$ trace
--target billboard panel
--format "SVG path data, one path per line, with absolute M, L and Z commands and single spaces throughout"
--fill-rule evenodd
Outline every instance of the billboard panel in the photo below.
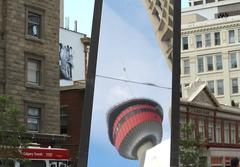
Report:
M 127 0 L 117 1 L 105 0 L 101 6 L 101 2 L 96 2 L 93 26 L 92 42 L 89 63 L 89 69 L 85 103 L 85 112 L 83 125 L 92 123 L 84 128 L 90 129 L 89 144 L 88 152 L 83 149 L 87 147 L 88 142 L 82 142 L 80 148 L 80 156 L 88 153 L 88 158 L 86 163 L 79 162 L 82 166 L 95 167 L 108 166 L 123 167 L 166 167 L 170 166 L 171 138 L 172 133 L 171 129 L 172 111 L 172 89 L 172 80 L 177 81 L 172 75 L 172 67 L 174 66 L 173 45 L 173 1 L 153 1 Z M 88 139 L 86 130 L 81 134 Z M 176 104 L 179 99 L 176 96 Z M 100 30 L 96 27 L 101 25 Z M 101 12 L 101 16 L 97 15 Z
M 85 61 L 84 46 L 82 42 L 81 43 L 81 39 L 85 37 L 86 35 L 77 32 L 62 28 L 60 28 L 59 37 L 59 56 L 60 76 L 60 86 L 62 86 L 73 85 L 73 81 L 84 80 L 85 80 Z

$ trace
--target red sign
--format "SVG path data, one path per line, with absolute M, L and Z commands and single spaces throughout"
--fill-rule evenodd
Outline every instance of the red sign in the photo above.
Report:
M 66 149 L 62 149 L 46 148 L 29 148 L 27 149 L 23 149 L 21 150 L 22 154 L 24 157 L 24 158 L 29 159 L 56 159 L 60 160 L 64 159 L 65 160 L 69 159 L 69 151 Z

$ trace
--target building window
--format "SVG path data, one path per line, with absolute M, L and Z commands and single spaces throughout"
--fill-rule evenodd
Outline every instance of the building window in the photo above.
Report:
M 218 89 L 217 95 L 224 95 L 224 85 L 223 80 L 217 80 L 217 91 Z
M 156 9 L 153 14 L 153 16 L 154 14 L 158 21 L 162 20 L 161 19 L 159 13 Z
M 68 116 L 67 107 L 63 106 L 65 107 L 61 107 L 60 112 L 60 133 L 63 134 L 67 134 L 68 132 Z
M 215 0 L 206 0 L 206 3 L 211 3 L 215 2 Z
M 30 131 L 39 132 L 40 113 L 41 109 L 36 107 L 33 107 L 29 106 L 27 112 L 27 127 L 28 131 Z
M 232 94 L 237 94 L 238 92 L 238 78 L 232 78 Z
M 223 167 L 224 161 L 223 160 L 223 156 L 211 156 L 211 167 Z
M 209 71 L 213 71 L 213 56 L 207 56 L 207 70 Z
M 185 114 L 181 114 L 180 117 L 180 129 L 182 129 L 186 123 L 186 115 Z M 183 131 L 180 130 L 180 139 L 183 139 L 187 137 L 183 135 L 185 135 Z
M 238 144 L 240 144 L 240 124 L 238 124 Z
M 196 126 L 196 117 L 192 116 L 191 118 L 190 116 L 189 122 L 192 126 L 192 132 L 193 133 L 189 134 L 189 138 L 191 139 L 195 139 L 196 135 L 196 128 L 195 130 Z
M 224 121 L 224 143 L 229 143 L 230 140 L 229 139 L 230 134 L 229 127 L 229 122 L 228 121 Z
M 216 121 L 216 143 L 221 143 L 222 142 L 221 137 L 221 121 Z
M 156 0 L 156 5 L 160 7 L 161 10 L 164 10 L 162 9 L 162 5 L 160 1 L 160 0 Z
M 182 46 L 183 50 L 188 50 L 188 37 L 183 37 L 182 40 Z
M 194 6 L 203 4 L 203 1 L 202 0 L 200 1 L 194 1 Z
M 220 54 L 216 55 L 216 70 L 222 70 L 223 69 L 222 62 L 222 56 L 223 55 Z
M 205 33 L 205 47 L 210 47 L 211 45 L 211 33 L 207 33 L 206 35 Z
M 198 56 L 197 60 L 198 66 L 198 73 L 200 73 L 204 72 L 204 58 L 202 56 Z
M 202 35 L 196 35 L 196 48 L 201 48 L 202 46 Z
M 40 38 L 41 34 L 41 16 L 40 14 L 29 11 L 28 10 L 27 17 L 28 15 L 27 24 L 28 27 L 27 28 L 28 35 L 34 36 L 35 37 Z
M 231 52 L 229 53 L 230 59 L 230 68 L 237 68 L 237 53 L 235 52 Z
M 31 59 L 27 59 L 27 83 L 33 84 L 36 85 L 40 85 L 40 76 L 41 66 L 41 62 L 39 60 Z
M 231 142 L 232 144 L 236 144 L 236 127 L 234 123 L 231 123 Z
M 183 60 L 184 70 L 184 74 L 187 75 L 185 74 L 190 74 L 190 63 L 189 59 L 185 59 Z
M 214 125 L 213 120 L 209 120 L 208 123 L 208 141 L 210 142 L 214 142 Z
M 235 34 L 234 30 L 230 30 L 228 31 L 229 37 L 229 44 L 235 43 Z
M 215 46 L 216 46 L 221 44 L 220 32 L 215 32 L 214 34 L 215 42 Z
M 212 93 L 214 94 L 214 81 L 207 81 L 207 85 L 211 92 Z
M 240 29 L 238 29 L 238 42 L 240 42 Z
M 199 139 L 203 141 L 205 140 L 205 134 L 204 121 L 205 120 L 201 119 L 199 121 Z

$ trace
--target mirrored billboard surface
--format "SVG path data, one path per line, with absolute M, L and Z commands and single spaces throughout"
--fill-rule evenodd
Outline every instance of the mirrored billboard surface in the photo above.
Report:
M 172 76 L 172 72 L 164 51 L 161 46 L 161 42 L 153 27 L 157 25 L 148 13 L 148 9 L 144 5 L 144 1 L 136 0 L 127 0 L 117 1 L 105 0 L 103 5 L 99 41 L 93 105 L 91 130 L 90 137 L 88 163 L 88 167 L 99 167 L 103 166 L 126 167 L 142 166 L 149 167 L 161 166 L 166 167 L 170 166 L 171 120 Z

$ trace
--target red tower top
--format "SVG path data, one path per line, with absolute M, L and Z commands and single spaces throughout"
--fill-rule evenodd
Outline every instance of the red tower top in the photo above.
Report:
M 109 111 L 108 116 L 108 128 L 109 137 L 111 142 L 117 149 L 120 154 L 124 157 L 130 159 L 138 159 L 138 151 L 141 146 L 148 142 L 153 146 L 161 142 L 162 136 L 162 126 L 163 114 L 161 106 L 155 102 L 151 100 L 147 99 L 134 99 L 122 103 L 116 106 Z

